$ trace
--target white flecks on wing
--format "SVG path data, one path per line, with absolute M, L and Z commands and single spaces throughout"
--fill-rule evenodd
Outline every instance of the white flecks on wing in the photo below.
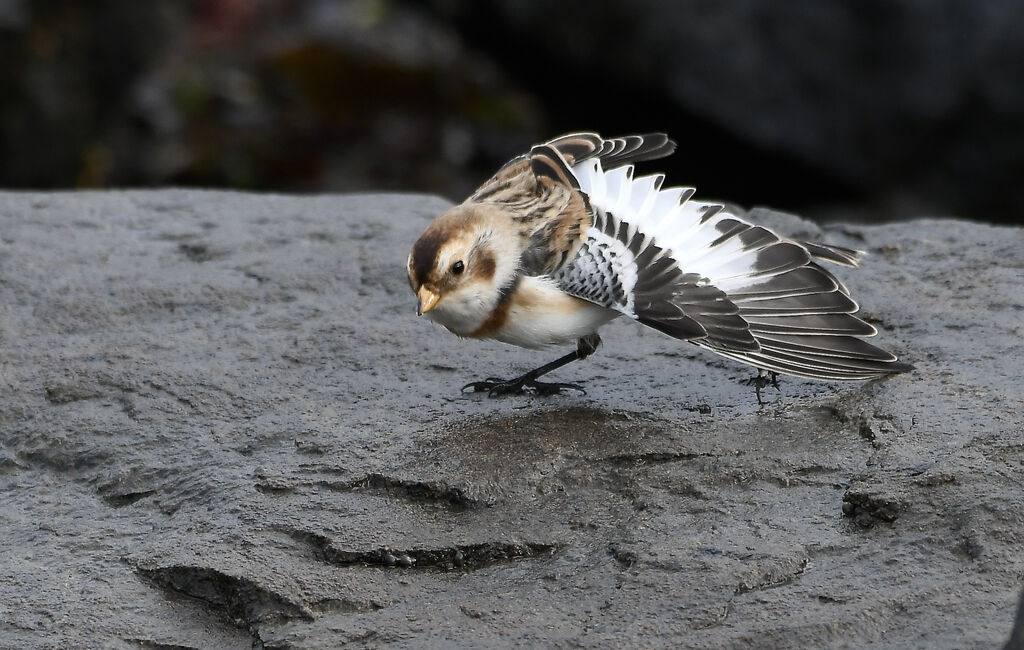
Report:
M 616 305 L 617 310 L 634 317 L 634 297 L 633 292 L 637 279 L 637 270 L 633 254 L 622 241 L 610 236 L 595 228 L 590 228 L 587 234 L 588 242 L 592 241 L 598 248 L 603 249 L 604 257 L 610 266 L 607 271 L 601 270 L 605 286 L 609 286 L 617 277 L 624 296 L 625 304 Z M 609 304 L 615 302 L 609 294 L 607 298 Z

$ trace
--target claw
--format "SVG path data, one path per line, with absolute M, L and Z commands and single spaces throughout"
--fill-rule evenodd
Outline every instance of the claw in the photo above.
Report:
M 490 397 L 496 397 L 508 394 L 520 394 L 527 390 L 539 396 L 547 396 L 557 394 L 564 390 L 576 390 L 583 394 L 587 393 L 581 385 L 570 383 L 540 382 L 535 379 L 559 368 L 573 361 L 587 357 L 595 351 L 600 342 L 600 338 L 595 334 L 591 334 L 579 339 L 577 350 L 514 379 L 508 380 L 492 377 L 479 381 L 471 382 L 463 386 L 460 391 L 464 392 L 470 389 L 474 392 L 487 392 Z
M 468 383 L 461 388 L 461 393 L 470 389 L 474 392 L 490 392 L 499 387 L 507 385 L 509 389 L 514 388 L 516 380 L 505 380 L 501 378 L 493 377 L 489 377 L 484 380 L 476 381 Z M 524 380 L 521 384 L 525 383 Z M 521 385 L 520 390 L 521 393 Z
M 463 393 L 469 389 L 475 392 L 487 392 L 489 397 L 497 397 L 512 394 L 521 394 L 525 392 L 532 392 L 539 396 L 548 396 L 558 394 L 563 390 L 576 390 L 583 394 L 587 393 L 582 386 L 572 383 L 542 382 L 525 377 L 520 377 L 509 380 L 503 380 L 492 377 L 482 381 L 471 382 L 462 387 Z
M 538 395 L 545 396 L 558 394 L 563 390 L 576 390 L 585 396 L 586 390 L 580 385 L 573 383 L 547 382 L 540 382 L 532 380 L 525 385 L 533 389 Z

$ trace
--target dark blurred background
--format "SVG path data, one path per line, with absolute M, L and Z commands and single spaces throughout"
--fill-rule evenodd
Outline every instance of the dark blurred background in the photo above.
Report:
M 0 188 L 86 188 L 181 185 L 301 192 L 376 190 L 424 191 L 459 199 L 506 160 L 531 144 L 569 130 L 598 130 L 607 135 L 665 129 L 681 144 L 676 157 L 645 169 L 667 169 L 670 183 L 698 186 L 699 196 L 801 212 L 819 219 L 883 220 L 928 215 L 955 215 L 990 222 L 1024 222 L 1024 5 L 1018 0 L 557 0 L 146 0 L 0 0 Z

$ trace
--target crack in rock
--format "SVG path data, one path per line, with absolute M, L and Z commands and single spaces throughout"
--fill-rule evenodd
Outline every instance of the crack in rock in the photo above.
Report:
M 701 458 L 718 458 L 715 454 L 703 452 L 649 452 L 633 454 L 616 454 L 602 459 L 612 465 L 624 467 L 659 465 L 694 460 Z
M 291 494 L 296 492 L 297 484 L 289 482 L 284 479 L 275 477 L 255 483 L 253 488 L 262 494 L 277 496 Z
M 374 600 L 366 601 L 362 601 L 345 598 L 326 598 L 324 599 L 315 601 L 310 604 L 310 608 L 321 614 L 334 613 L 348 614 L 349 613 L 363 613 L 375 611 L 382 609 L 387 606 L 385 604 Z
M 212 248 L 208 245 L 204 243 L 180 243 L 178 247 L 178 252 L 182 254 L 185 258 L 193 262 L 202 263 L 227 257 L 230 253 L 230 251 Z
M 117 492 L 110 489 L 100 488 L 99 492 L 102 499 L 110 506 L 114 508 L 120 508 L 131 505 L 142 499 L 157 493 L 156 489 L 127 492 Z
M 375 492 L 397 499 L 414 503 L 440 505 L 455 511 L 463 511 L 487 507 L 489 503 L 467 495 L 463 488 L 449 485 L 439 481 L 426 481 L 408 480 L 390 477 L 379 473 L 371 473 L 359 479 L 342 484 L 326 482 L 321 483 L 323 486 L 348 492 Z
M 182 565 L 153 567 L 135 567 L 135 572 L 148 582 L 164 590 L 184 595 L 205 603 L 209 608 L 223 613 L 237 627 L 257 636 L 257 627 L 266 622 L 282 622 L 290 619 L 313 620 L 314 616 L 306 607 L 260 585 L 247 578 L 232 576 L 212 568 Z
M 254 488 L 262 494 L 281 496 L 295 493 L 304 488 L 323 488 L 338 492 L 378 494 L 384 497 L 423 506 L 438 506 L 456 512 L 480 509 L 492 505 L 487 501 L 468 496 L 464 488 L 449 485 L 440 481 L 423 481 L 400 479 L 377 473 L 372 473 L 357 479 L 346 481 L 334 481 L 326 480 L 297 482 L 288 477 L 266 477 L 254 484 Z
M 527 542 L 490 542 L 434 548 L 414 548 L 402 550 L 385 547 L 362 550 L 347 550 L 337 548 L 331 539 L 318 533 L 291 529 L 278 529 L 294 539 L 309 544 L 318 560 L 337 566 L 356 566 L 415 569 L 430 569 L 448 571 L 470 571 L 503 562 L 538 557 L 549 557 L 559 550 L 558 544 Z
M 201 650 L 196 646 L 164 643 L 148 639 L 132 638 L 123 638 L 122 640 L 133 647 L 141 648 L 144 650 Z

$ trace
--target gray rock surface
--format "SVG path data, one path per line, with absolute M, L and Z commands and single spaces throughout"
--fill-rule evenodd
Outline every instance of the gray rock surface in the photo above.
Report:
M 1010 638 L 1004 646 L 1004 650 L 1024 650 L 1024 592 L 1022 592 L 1019 606 L 1016 618 Z
M 762 211 L 754 216 L 791 234 L 865 248 L 871 253 L 861 271 L 840 272 L 881 332 L 878 341 L 920 368 L 913 374 L 858 386 L 786 379 L 768 407 L 758 408 L 742 367 L 628 322 L 613 322 L 597 355 L 556 375 L 588 383 L 588 395 L 492 399 L 458 392 L 470 378 L 521 371 L 554 356 L 491 343 L 463 342 L 416 316 L 403 267 L 409 244 L 445 202 L 411 195 L 293 197 L 192 191 L 0 194 L 0 647 L 333 648 L 342 646 L 477 647 L 498 645 L 732 647 L 997 647 L 1008 640 L 1024 575 L 1024 420 L 1021 325 L 1024 308 L 1024 230 L 927 219 L 887 226 L 818 228 L 794 217 Z

